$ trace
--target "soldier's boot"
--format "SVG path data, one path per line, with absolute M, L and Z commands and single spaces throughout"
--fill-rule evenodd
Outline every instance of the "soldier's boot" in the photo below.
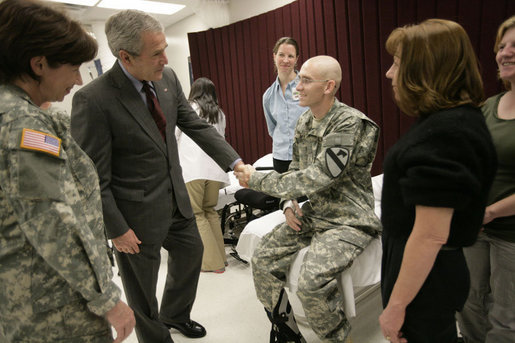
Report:
M 268 317 L 272 323 L 272 328 L 270 334 L 270 343 L 306 343 L 298 327 L 290 304 L 285 290 L 283 289 L 280 295 L 279 300 L 273 312 L 266 311 Z

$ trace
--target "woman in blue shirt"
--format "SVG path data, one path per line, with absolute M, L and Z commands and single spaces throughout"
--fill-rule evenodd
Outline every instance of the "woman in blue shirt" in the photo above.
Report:
M 280 173 L 286 172 L 292 159 L 292 151 L 294 131 L 298 118 L 307 108 L 299 106 L 299 94 L 296 88 L 299 81 L 295 67 L 299 57 L 299 48 L 297 43 L 292 37 L 282 37 L 276 43 L 273 50 L 273 55 L 274 65 L 278 75 L 276 80 L 265 92 L 263 96 L 263 107 L 269 133 L 273 141 L 273 162 L 274 170 Z

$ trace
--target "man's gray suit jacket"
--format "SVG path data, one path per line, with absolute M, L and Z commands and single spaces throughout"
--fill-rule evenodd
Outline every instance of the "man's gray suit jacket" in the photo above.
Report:
M 145 243 L 159 243 L 164 239 L 172 223 L 173 209 L 178 210 L 186 218 L 193 218 L 189 197 L 183 180 L 174 132 L 177 126 L 192 139 L 225 170 L 239 157 L 232 147 L 203 119 L 199 118 L 186 99 L 176 75 L 170 68 L 165 68 L 161 81 L 154 81 L 155 90 L 166 119 L 166 143 L 164 142 L 154 121 L 140 95 L 116 61 L 113 68 L 81 89 L 74 95 L 72 107 L 71 126 L 72 135 L 95 163 L 100 179 L 104 217 L 108 238 L 115 238 L 125 233 L 129 228 L 133 229 L 140 240 Z

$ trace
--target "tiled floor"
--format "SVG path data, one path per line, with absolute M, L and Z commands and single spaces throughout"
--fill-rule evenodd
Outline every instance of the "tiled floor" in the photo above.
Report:
M 206 327 L 208 334 L 204 338 L 196 339 L 188 339 L 172 329 L 171 334 L 175 343 L 267 343 L 269 339 L 270 324 L 254 292 L 250 268 L 228 255 L 229 266 L 224 274 L 205 273 L 201 274 L 196 301 L 192 313 L 192 318 Z M 357 317 L 351 321 L 353 329 L 351 335 L 353 343 L 385 343 L 380 331 L 377 319 L 381 310 L 380 292 L 377 290 L 357 305 Z M 163 251 L 158 287 L 158 300 L 163 289 L 166 264 L 166 252 Z M 311 330 L 301 325 L 302 331 L 308 343 L 320 342 Z M 134 332 L 125 342 L 132 343 L 138 343 Z M 121 287 L 121 281 L 116 277 L 116 281 Z M 231 248 L 227 247 L 228 253 Z

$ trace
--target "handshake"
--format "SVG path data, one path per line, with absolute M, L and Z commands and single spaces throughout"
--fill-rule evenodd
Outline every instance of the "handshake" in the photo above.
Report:
M 248 182 L 250 179 L 251 175 L 255 172 L 255 168 L 251 165 L 248 164 L 246 165 L 241 161 L 235 165 L 234 170 L 234 174 L 237 179 L 238 179 L 239 183 L 242 187 L 248 188 Z

